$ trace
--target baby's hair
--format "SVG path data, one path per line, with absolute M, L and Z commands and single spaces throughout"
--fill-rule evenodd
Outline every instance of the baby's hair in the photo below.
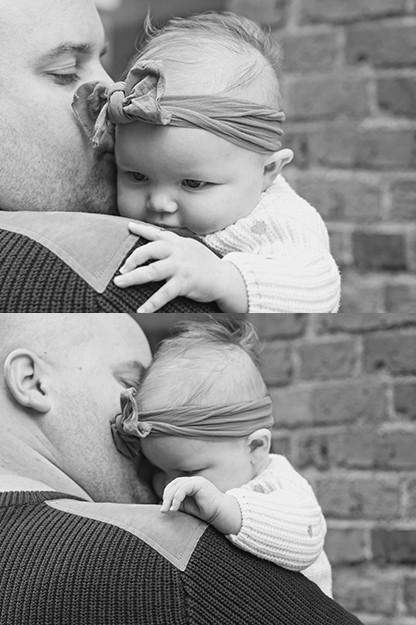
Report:
M 219 321 L 212 317 L 202 321 L 185 321 L 180 324 L 175 335 L 163 341 L 143 379 L 137 398 L 140 410 L 158 410 L 193 405 L 203 406 L 232 404 L 261 398 L 267 396 L 267 389 L 260 372 L 259 365 L 260 344 L 253 324 L 239 318 L 226 318 Z
M 227 12 L 207 12 L 183 18 L 176 17 L 159 27 L 155 27 L 148 16 L 144 26 L 144 36 L 136 55 L 129 66 L 139 59 L 150 59 L 169 60 L 173 62 L 183 62 L 185 66 L 198 61 L 198 51 L 203 51 L 203 44 L 213 45 L 213 50 L 234 53 L 241 62 L 239 72 L 232 77 L 232 82 L 225 91 L 253 84 L 259 77 L 268 101 L 263 104 L 280 109 L 280 83 L 283 56 L 281 47 L 270 33 L 262 29 L 260 25 L 250 19 Z

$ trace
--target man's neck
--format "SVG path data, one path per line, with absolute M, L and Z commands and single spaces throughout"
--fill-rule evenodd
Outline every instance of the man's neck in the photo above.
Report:
M 51 467 L 51 471 L 49 475 L 44 471 L 38 472 L 38 475 L 32 474 L 30 478 L 26 472 L 19 469 L 15 470 L 0 466 L 0 492 L 13 491 L 57 491 L 92 501 L 91 497 L 75 482 L 54 467 Z

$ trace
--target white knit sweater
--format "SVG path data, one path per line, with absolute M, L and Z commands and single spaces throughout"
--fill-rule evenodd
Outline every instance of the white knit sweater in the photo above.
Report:
M 270 455 L 269 465 L 262 473 L 243 486 L 229 490 L 227 494 L 236 497 L 242 513 L 242 527 L 237 535 L 227 535 L 228 539 L 240 548 L 289 570 L 300 571 L 320 587 L 327 595 L 332 596 L 332 585 L 331 566 L 323 549 L 326 530 L 326 523 L 320 507 L 310 485 L 291 465 L 285 457 L 278 455 Z
M 223 260 L 232 262 L 241 272 L 247 289 L 249 312 L 298 313 L 337 312 L 340 298 L 340 275 L 336 264 L 330 252 L 328 234 L 322 219 L 316 210 L 293 190 L 280 174 L 271 187 L 263 193 L 257 206 L 248 216 L 220 231 L 203 236 L 205 243 L 223 256 Z

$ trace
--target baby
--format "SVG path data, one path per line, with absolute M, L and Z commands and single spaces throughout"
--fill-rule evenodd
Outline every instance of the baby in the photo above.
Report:
M 151 281 L 165 281 L 163 285 L 137 312 L 152 313 L 178 295 L 185 295 L 197 301 L 215 301 L 223 312 L 336 312 L 339 304 L 340 280 L 338 269 L 330 253 L 327 230 L 317 211 L 295 193 L 280 174 L 293 155 L 291 149 L 281 149 L 282 122 L 280 84 L 281 50 L 273 38 L 252 21 L 229 13 L 209 13 L 182 19 L 176 17 L 158 31 L 148 27 L 147 41 L 130 66 L 125 82 L 117 83 L 109 89 L 106 103 L 97 121 L 93 142 L 97 146 L 115 125 L 115 153 L 118 171 L 118 204 L 120 215 L 151 224 L 130 223 L 130 230 L 151 242 L 132 253 L 121 269 L 114 283 L 122 288 Z M 187 228 L 200 239 L 186 238 L 166 229 L 172 227 Z
M 127 455 L 138 455 L 141 451 L 160 472 L 155 475 L 154 487 L 158 495 L 163 497 L 162 512 L 183 510 L 211 524 L 237 546 L 287 569 L 301 571 L 331 597 L 331 567 L 323 549 L 326 526 L 320 507 L 308 482 L 296 472 L 285 457 L 270 453 L 272 417 L 271 401 L 258 367 L 257 338 L 253 327 L 246 322 L 188 322 L 180 334 L 164 341 L 143 380 L 136 399 L 133 388 L 124 396 L 122 413 L 116 417 L 113 427 L 117 449 Z

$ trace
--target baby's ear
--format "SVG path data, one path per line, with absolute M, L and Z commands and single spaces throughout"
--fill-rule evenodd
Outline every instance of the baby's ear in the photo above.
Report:
M 262 191 L 266 190 L 271 186 L 278 174 L 280 174 L 283 168 L 286 164 L 290 163 L 294 155 L 292 149 L 284 148 L 274 153 L 267 157 L 264 167 L 263 180 L 263 186 Z
M 271 447 L 271 433 L 269 429 L 265 428 L 260 428 L 247 437 L 247 441 L 249 446 L 251 462 L 254 468 L 262 464 L 264 460 L 268 455 Z

